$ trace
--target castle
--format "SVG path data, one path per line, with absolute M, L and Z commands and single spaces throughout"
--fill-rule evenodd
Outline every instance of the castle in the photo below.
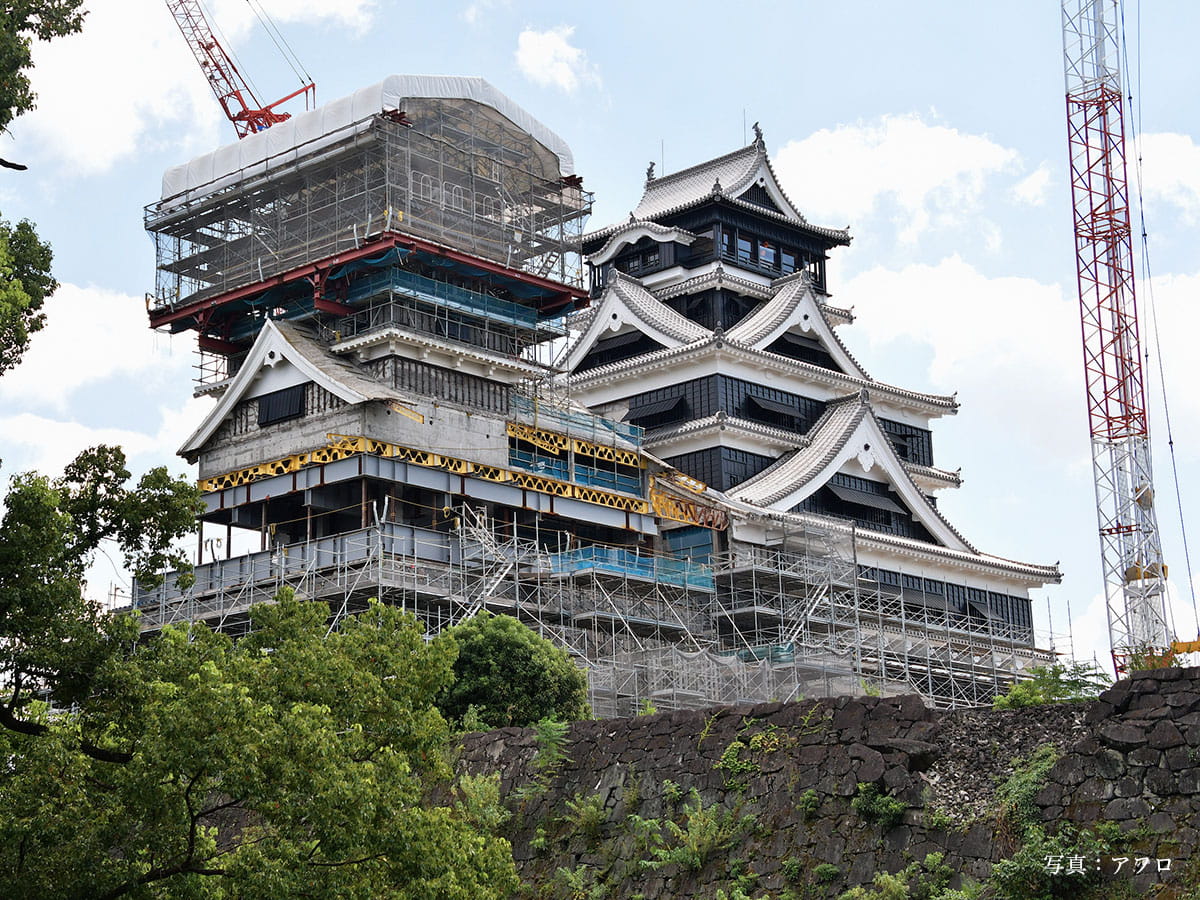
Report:
M 1028 667 L 1052 658 L 1035 641 L 1028 590 L 1060 580 L 1056 567 L 1010 561 L 975 549 L 938 511 L 935 493 L 960 486 L 957 473 L 934 464 L 930 424 L 957 409 L 956 400 L 879 382 L 865 371 L 838 334 L 854 317 L 831 303 L 824 263 L 849 234 L 809 223 L 778 184 L 760 131 L 751 145 L 676 173 L 647 177 L 642 199 L 627 221 L 584 234 L 591 203 L 564 141 L 480 78 L 396 76 L 165 173 L 162 198 L 145 211 L 159 260 L 149 319 L 156 329 L 199 333 L 199 390 L 217 403 L 179 452 L 198 466 L 206 526 L 226 528 L 226 557 L 201 560 L 194 585 L 135 592 L 145 630 L 197 618 L 233 632 L 246 628 L 248 607 L 288 584 L 346 616 L 375 595 L 410 610 L 436 631 L 486 609 L 516 616 L 570 651 L 589 671 L 591 702 L 599 715 L 805 695 L 912 691 L 945 708 L 986 702 Z M 258 551 L 229 556 L 233 528 L 258 532 Z

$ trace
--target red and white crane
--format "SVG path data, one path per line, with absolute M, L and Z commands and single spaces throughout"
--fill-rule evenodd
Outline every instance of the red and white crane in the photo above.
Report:
M 315 83 L 310 81 L 291 93 L 269 104 L 262 104 L 241 74 L 230 56 L 217 40 L 198 0 L 167 0 L 167 4 L 227 118 L 233 123 L 240 139 L 291 118 L 289 113 L 275 110 L 279 106 L 296 97 L 306 94 L 315 101 Z
M 1117 0 L 1063 0 L 1064 54 L 1071 185 L 1087 398 L 1102 562 L 1112 653 L 1117 673 L 1199 647 L 1174 641 L 1167 615 L 1166 576 L 1155 511 L 1149 428 L 1135 290 L 1125 146 L 1119 9 Z

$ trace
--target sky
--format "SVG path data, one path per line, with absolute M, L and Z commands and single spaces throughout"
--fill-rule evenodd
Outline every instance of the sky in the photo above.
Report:
M 1083 383 L 1068 180 L 1060 14 L 1046 0 L 980 4 L 943 0 L 765 3 L 686 2 L 581 4 L 480 0 L 418 5 L 389 0 L 258 0 L 316 82 L 321 103 L 396 73 L 481 75 L 567 141 L 595 205 L 589 229 L 625 219 L 638 200 L 649 160 L 666 173 L 744 146 L 758 121 L 785 189 L 811 223 L 852 229 L 852 245 L 835 251 L 828 272 L 833 304 L 853 308 L 858 320 L 839 334 L 872 376 L 889 384 L 958 395 L 960 414 L 934 422 L 935 463 L 963 474 L 963 488 L 940 495 L 940 509 L 977 548 L 1002 557 L 1062 565 L 1064 583 L 1035 593 L 1035 615 L 1059 651 L 1107 662 L 1108 648 Z M 0 156 L 26 163 L 29 171 L 0 175 L 0 217 L 33 220 L 54 248 L 58 292 L 23 364 L 0 380 L 0 476 L 32 468 L 53 474 L 86 445 L 120 442 L 137 472 L 158 464 L 194 475 L 174 453 L 212 403 L 192 396 L 193 336 L 156 335 L 147 328 L 144 295 L 153 285 L 153 249 L 142 229 L 142 207 L 158 198 L 162 171 L 235 139 L 162 0 L 94 0 L 82 34 L 35 47 L 37 107 L 0 136 Z M 1200 83 L 1200 60 L 1190 40 L 1200 26 L 1200 4 L 1125 0 L 1137 143 L 1152 273 L 1138 288 L 1151 398 L 1159 524 L 1171 574 L 1175 631 L 1190 639 L 1197 629 L 1180 522 L 1200 541 L 1200 399 L 1192 336 L 1200 325 L 1200 121 L 1191 86 Z M 299 84 L 247 0 L 205 0 L 211 18 L 263 99 L 286 95 Z M 89 586 L 98 597 L 129 582 L 115 562 L 100 561 Z M 1163 410 L 1170 411 L 1174 467 Z

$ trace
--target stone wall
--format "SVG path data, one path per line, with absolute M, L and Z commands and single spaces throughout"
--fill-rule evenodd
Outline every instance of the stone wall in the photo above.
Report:
M 833 699 L 680 712 L 573 724 L 562 745 L 566 758 L 548 767 L 533 729 L 507 729 L 465 737 L 461 761 L 466 772 L 499 774 L 503 801 L 513 814 L 505 827 L 520 871 L 536 896 L 578 898 L 734 897 L 735 886 L 754 898 L 829 897 L 940 852 L 958 884 L 963 877 L 986 881 L 996 863 L 1013 855 L 1023 840 L 1010 812 L 1000 812 L 997 790 L 1014 772 L 1014 761 L 1049 743 L 1062 755 L 1036 787 L 1030 816 L 1050 833 L 1082 829 L 1104 832 L 1110 846 L 1101 858 L 1059 847 L 1057 853 L 1077 856 L 1089 875 L 1056 874 L 1063 896 L 1082 896 L 1085 882 L 1101 880 L 1096 897 L 1140 896 L 1158 883 L 1159 897 L 1183 897 L 1200 872 L 1188 870 L 1200 839 L 1200 669 L 1171 669 L 1139 674 L 1110 688 L 1097 701 L 1010 711 L 972 710 L 945 713 L 928 710 L 917 697 Z M 878 793 L 897 821 L 881 821 L 868 793 Z M 1140 875 L 1132 874 L 1139 858 L 1151 860 Z M 1159 872 L 1159 859 L 1170 859 L 1170 871 Z M 1117 873 L 1116 856 L 1130 858 Z

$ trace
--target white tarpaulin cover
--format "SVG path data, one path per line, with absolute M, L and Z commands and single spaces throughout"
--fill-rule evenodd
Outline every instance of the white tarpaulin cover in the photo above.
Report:
M 559 157 L 562 176 L 573 174 L 573 157 L 565 141 L 480 77 L 392 75 L 379 82 L 253 135 L 167 170 L 163 175 L 160 213 L 234 183 L 311 155 L 332 144 L 367 129 L 373 116 L 384 110 L 402 109 L 406 98 L 468 99 L 494 108 Z

